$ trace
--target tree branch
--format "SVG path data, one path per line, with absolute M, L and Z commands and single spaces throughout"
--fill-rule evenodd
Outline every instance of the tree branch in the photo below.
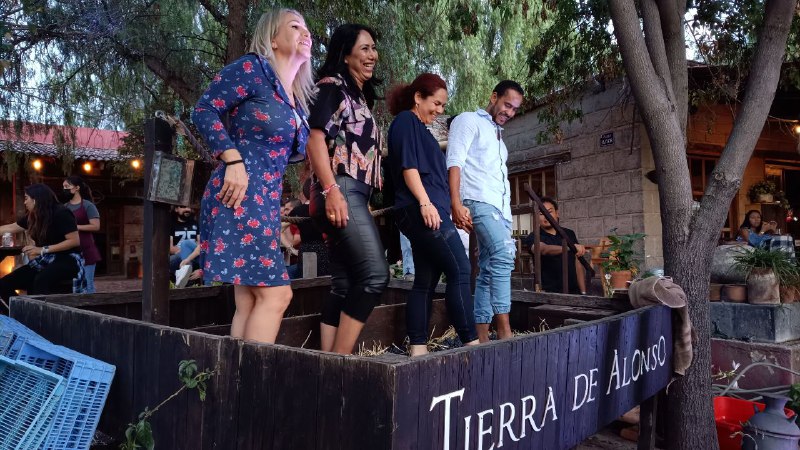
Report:
M 664 40 L 661 28 L 661 19 L 659 10 L 654 0 L 641 0 L 641 6 L 645 41 L 651 61 L 656 72 L 661 78 L 662 84 L 666 91 L 668 99 L 675 105 L 675 96 L 671 81 L 670 68 L 668 63 L 666 50 L 664 44 Z
M 226 22 L 226 17 L 212 4 L 210 0 L 200 0 L 199 2 L 209 13 L 217 22 L 224 25 Z
M 677 116 L 683 134 L 685 136 L 688 118 L 688 73 L 686 63 L 686 46 L 683 27 L 683 18 L 686 12 L 686 0 L 657 0 L 659 9 L 667 63 L 671 77 L 672 91 L 675 95 L 673 99 L 677 110 Z

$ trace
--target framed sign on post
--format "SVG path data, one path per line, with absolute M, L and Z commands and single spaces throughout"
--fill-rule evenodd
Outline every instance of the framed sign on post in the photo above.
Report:
M 192 194 L 192 185 L 195 161 L 159 151 L 154 151 L 150 182 L 148 189 L 147 200 L 181 206 L 190 205 Z

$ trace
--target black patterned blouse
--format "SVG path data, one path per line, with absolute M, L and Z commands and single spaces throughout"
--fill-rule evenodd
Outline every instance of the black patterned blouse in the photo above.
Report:
M 382 188 L 382 180 L 380 171 L 382 144 L 381 134 L 363 95 L 357 86 L 350 86 L 354 82 L 345 80 L 340 74 L 336 76 L 324 78 L 317 83 L 319 91 L 314 102 L 310 108 L 309 124 L 312 129 L 319 129 L 325 133 L 333 172 L 337 175 L 348 175 L 378 189 Z

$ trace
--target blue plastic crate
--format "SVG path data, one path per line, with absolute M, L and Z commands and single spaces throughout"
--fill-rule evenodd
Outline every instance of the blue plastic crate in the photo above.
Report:
M 63 377 L 25 363 L 16 361 L 0 356 L 0 448 L 11 450 L 36 450 L 42 445 L 52 425 L 57 407 L 64 393 L 65 385 Z
M 48 341 L 19 322 L 12 318 L 4 315 L 0 315 L 0 355 L 5 356 L 11 359 L 15 359 L 22 345 L 29 340 L 48 342 Z
M 65 392 L 59 405 L 51 428 L 41 448 L 45 450 L 88 449 L 91 443 L 116 370 L 114 366 L 79 353 L 67 348 L 44 342 L 27 341 L 20 350 L 17 359 L 65 377 Z

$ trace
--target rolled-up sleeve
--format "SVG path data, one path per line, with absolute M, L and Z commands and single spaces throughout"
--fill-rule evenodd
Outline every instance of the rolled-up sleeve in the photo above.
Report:
M 223 68 L 213 80 L 199 100 L 192 113 L 192 120 L 217 159 L 223 151 L 236 147 L 222 121 L 223 116 L 244 101 L 254 95 L 254 81 L 257 77 L 256 73 L 264 74 L 256 55 L 249 54 Z
M 477 133 L 477 126 L 467 114 L 461 114 L 454 119 L 451 124 L 448 135 L 447 157 L 446 162 L 447 168 L 455 167 L 462 168 L 465 164 L 468 152 Z

